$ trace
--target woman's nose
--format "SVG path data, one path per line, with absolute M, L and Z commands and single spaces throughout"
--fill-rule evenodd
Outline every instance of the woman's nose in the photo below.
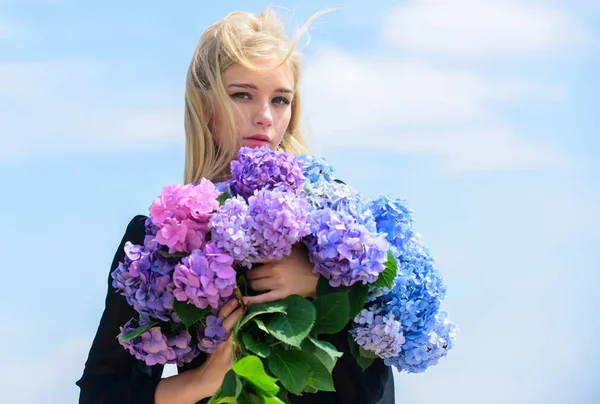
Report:
M 273 123 L 273 118 L 271 110 L 271 106 L 269 102 L 264 102 L 258 106 L 254 116 L 254 124 L 261 126 L 271 126 Z

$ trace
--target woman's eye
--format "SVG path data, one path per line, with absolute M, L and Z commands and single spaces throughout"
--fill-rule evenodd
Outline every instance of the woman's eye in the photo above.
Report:
M 287 98 L 283 97 L 276 97 L 273 99 L 273 103 L 283 105 L 289 105 L 290 103 L 290 102 Z
M 229 95 L 233 98 L 242 99 L 242 100 L 251 99 L 251 97 L 249 93 L 245 92 L 238 92 L 231 95 Z

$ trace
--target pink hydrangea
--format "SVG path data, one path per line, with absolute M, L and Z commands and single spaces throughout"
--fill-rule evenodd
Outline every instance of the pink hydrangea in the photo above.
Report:
M 213 213 L 219 206 L 217 199 L 219 192 L 212 182 L 203 178 L 195 185 L 190 184 L 165 186 L 162 192 L 154 201 L 150 208 L 150 218 L 153 224 L 157 229 L 156 238 L 157 242 L 168 247 L 170 253 L 182 252 L 189 253 L 196 249 L 203 248 L 206 240 L 206 235 L 209 230 L 209 221 Z

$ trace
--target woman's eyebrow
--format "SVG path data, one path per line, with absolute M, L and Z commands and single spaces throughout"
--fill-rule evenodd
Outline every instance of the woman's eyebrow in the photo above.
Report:
M 238 88 L 245 88 L 249 89 L 258 90 L 258 88 L 256 85 L 248 83 L 232 83 L 227 86 L 227 88 L 235 87 Z M 274 92 L 282 93 L 293 94 L 293 90 L 283 87 L 281 87 L 276 89 L 275 88 Z

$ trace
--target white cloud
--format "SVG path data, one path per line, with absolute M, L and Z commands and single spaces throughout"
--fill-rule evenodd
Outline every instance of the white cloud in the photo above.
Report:
M 136 148 L 183 142 L 183 107 L 163 95 L 159 85 L 155 86 L 155 93 L 145 94 L 137 93 L 135 88 L 121 89 L 107 77 L 107 68 L 86 60 L 71 59 L 56 61 L 13 62 L 0 62 L 0 134 L 4 146 L 0 151 L 0 162 L 9 161 L 40 152 L 84 150 L 119 150 L 125 147 Z
M 584 41 L 589 34 L 576 17 L 561 9 L 547 5 L 543 6 L 516 0 L 412 0 L 400 6 L 386 17 L 382 34 L 383 39 L 389 43 L 414 52 L 433 52 L 439 54 L 490 54 L 541 51 Z
M 567 92 L 558 85 L 540 83 L 518 77 L 497 77 L 471 71 L 443 69 L 421 61 L 395 59 L 378 55 L 352 55 L 337 49 L 329 48 L 320 53 L 310 62 L 306 77 L 305 89 L 307 93 L 307 128 L 318 147 L 326 149 L 343 145 L 392 152 L 403 152 L 435 156 L 445 168 L 458 171 L 516 169 L 536 167 L 564 163 L 567 159 L 551 147 L 531 141 L 503 121 L 497 107 L 507 104 L 523 105 L 529 102 L 564 102 Z

